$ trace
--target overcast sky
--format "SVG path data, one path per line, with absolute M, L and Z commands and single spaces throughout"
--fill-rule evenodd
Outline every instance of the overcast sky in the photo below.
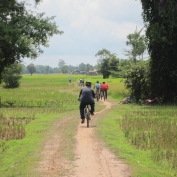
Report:
M 36 65 L 48 65 L 52 67 L 58 67 L 58 62 L 60 59 L 64 60 L 67 65 L 71 65 L 76 66 L 82 63 L 96 65 L 97 63 L 97 58 L 95 58 L 95 54 L 100 50 L 104 48 L 108 50 L 112 53 L 116 53 L 119 58 L 126 58 L 123 51 L 127 48 L 125 43 L 127 35 L 134 32 L 136 29 L 140 30 L 144 26 L 141 14 L 142 12 L 142 7 L 139 0 L 131 0 L 64 0 L 43 0 L 37 7 L 36 12 L 45 12 L 46 16 L 55 16 L 55 21 L 59 29 L 65 32 L 61 35 L 55 35 L 51 38 L 49 44 L 51 45 L 47 48 L 43 48 L 44 53 L 39 56 L 36 60 L 26 59 L 24 60 L 24 64 L 27 65 L 33 63 Z

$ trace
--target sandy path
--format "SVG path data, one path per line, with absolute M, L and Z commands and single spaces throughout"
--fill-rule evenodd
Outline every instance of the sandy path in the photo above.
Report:
M 128 166 L 122 162 L 122 160 L 116 158 L 109 150 L 105 148 L 102 144 L 96 137 L 94 133 L 94 129 L 96 128 L 96 119 L 103 114 L 106 110 L 111 108 L 111 103 L 106 101 L 102 103 L 106 106 L 102 111 L 96 112 L 94 116 L 91 121 L 89 129 L 86 127 L 86 123 L 82 124 L 79 123 L 77 130 L 76 138 L 75 161 L 71 163 L 65 159 L 62 155 L 64 147 L 64 141 L 62 138 L 62 133 L 63 129 L 67 126 L 68 122 L 74 117 L 74 115 L 70 117 L 63 119 L 63 121 L 55 122 L 45 141 L 43 145 L 44 148 L 41 153 L 42 159 L 39 164 L 37 171 L 39 175 L 36 176 L 45 177 L 60 177 L 65 175 L 65 177 L 130 177 L 130 171 Z M 69 172 L 65 171 L 70 168 Z
M 48 134 L 48 135 L 42 145 L 44 148 L 41 152 L 41 156 L 42 158 L 38 165 L 37 170 L 36 168 L 37 173 L 35 177 L 58 177 L 62 176 L 61 174 L 67 169 L 72 167 L 68 161 L 62 156 L 63 152 L 63 150 L 65 147 L 64 138 L 63 140 L 62 132 L 64 131 L 65 127 L 67 124 L 72 118 L 72 116 L 65 119 L 61 120 L 63 121 L 55 122 L 55 123 Z
M 74 175 L 71 176 L 74 177 L 129 177 L 130 175 L 129 169 L 127 165 L 125 165 L 122 161 L 117 159 L 109 150 L 103 147 L 101 143 L 97 140 L 94 134 L 94 129 L 95 125 L 93 120 L 93 124 L 91 121 L 91 126 L 90 128 L 86 128 L 86 124 L 79 124 L 78 129 L 76 137 L 77 142 L 76 151 L 77 159 L 75 162 L 76 166 L 74 170 Z M 103 110 L 95 114 L 95 118 L 99 114 L 104 113 L 107 109 L 111 108 L 111 104 L 108 102 L 104 102 L 104 103 L 107 107 Z

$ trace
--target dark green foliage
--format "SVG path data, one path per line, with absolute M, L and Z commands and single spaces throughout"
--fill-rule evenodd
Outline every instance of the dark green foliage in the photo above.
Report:
M 131 47 L 130 50 L 125 50 L 125 55 L 129 57 L 129 59 L 133 60 L 136 64 L 137 61 L 137 57 L 139 56 L 139 59 L 143 59 L 143 55 L 145 52 L 147 47 L 147 43 L 146 39 L 144 35 L 140 35 L 140 34 L 143 29 L 143 28 L 139 31 L 138 32 L 136 28 L 136 31 L 133 33 L 128 35 L 127 38 L 126 45 Z
M 162 97 L 164 101 L 172 101 L 175 95 L 177 95 L 177 0 L 168 0 L 164 1 L 156 0 L 141 0 L 143 9 L 143 15 L 144 21 L 148 23 L 148 26 L 146 34 L 147 38 L 149 42 L 148 48 L 151 59 L 150 66 L 150 73 L 152 93 L 155 97 L 156 96 Z
M 36 68 L 34 64 L 32 64 L 32 63 L 28 65 L 27 68 L 29 72 L 31 75 L 36 72 Z
M 15 63 L 5 68 L 2 74 L 3 79 L 2 80 L 4 84 L 3 87 L 6 88 L 18 88 L 20 85 L 20 80 L 22 76 L 21 75 L 22 69 L 22 65 L 17 63 Z
M 102 74 L 103 75 L 103 79 L 108 78 L 109 78 L 110 75 L 114 76 L 118 73 L 116 73 L 118 70 L 119 59 L 117 58 L 115 54 L 111 54 L 107 49 L 101 49 L 103 50 L 99 50 L 95 56 L 97 57 L 98 56 L 100 57 L 98 61 L 98 72 Z
M 26 9 L 25 1 L 21 2 L 13 0 L 1 0 L 0 3 L 0 82 L 2 78 L 1 74 L 5 67 L 14 63 L 17 61 L 21 61 L 21 59 L 26 57 L 31 58 L 36 58 L 39 54 L 43 52 L 39 45 L 48 47 L 48 38 L 56 34 L 62 34 L 62 32 L 58 30 L 56 25 L 53 21 L 54 17 L 44 17 L 44 13 L 35 13 L 31 11 Z M 38 0 L 36 0 L 36 3 L 41 2 Z
M 118 71 L 114 71 L 114 76 L 118 78 L 125 78 L 127 73 L 127 69 L 128 71 L 132 66 L 134 63 L 132 60 L 125 59 L 121 59 L 119 60 Z
M 125 77 L 125 85 L 126 87 L 129 91 L 131 95 L 131 96 L 136 98 L 136 101 L 140 101 L 138 100 L 146 98 L 150 96 L 151 96 L 150 84 L 149 79 L 149 62 L 147 61 L 140 61 L 142 62 L 138 62 L 135 64 L 132 63 L 131 67 L 130 68 L 126 70 Z

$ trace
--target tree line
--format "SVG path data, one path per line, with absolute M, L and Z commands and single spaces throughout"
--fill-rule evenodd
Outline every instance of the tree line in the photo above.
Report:
M 60 73 L 65 74 L 69 73 L 70 74 L 74 74 L 74 71 L 86 71 L 83 73 L 87 73 L 91 70 L 95 69 L 98 66 L 93 66 L 89 64 L 80 63 L 78 66 L 66 65 L 64 61 L 65 60 L 59 60 L 58 67 L 54 67 L 54 68 L 47 65 L 43 66 L 45 65 L 35 65 L 32 63 L 28 65 L 27 66 L 23 64 L 22 67 L 22 73 L 25 74 L 31 74 L 31 75 L 35 73 L 38 74 L 45 74 Z
M 126 44 L 129 49 L 124 51 L 125 55 L 127 56 L 127 60 L 120 60 L 115 53 L 111 53 L 108 49 L 102 49 L 97 52 L 95 56 L 98 57 L 97 67 L 88 64 L 84 65 L 84 69 L 87 71 L 92 68 L 96 68 L 103 78 L 116 77 L 125 77 L 125 87 L 129 90 L 131 95 L 136 97 L 137 101 L 146 97 L 160 97 L 164 102 L 172 101 L 175 96 L 177 96 L 177 41 L 177 2 L 174 0 L 162 1 L 140 0 L 143 9 L 142 16 L 144 21 L 145 35 L 141 35 L 142 28 L 139 32 L 136 28 L 134 33 L 128 35 L 127 38 Z M 48 45 L 49 38 L 56 34 L 63 34 L 63 31 L 59 30 L 54 21 L 54 17 L 44 17 L 45 13 L 38 13 L 28 9 L 26 1 L 8 0 L 1 0 L 0 3 L 0 70 L 0 82 L 6 82 L 15 78 L 8 78 L 9 75 L 15 77 L 15 71 L 20 71 L 24 66 L 19 65 L 24 57 L 31 58 L 37 58 L 38 55 L 43 52 L 41 46 L 47 47 Z M 62 65 L 62 59 L 58 68 L 63 73 L 70 72 L 73 68 L 72 66 Z M 52 69 L 48 65 L 39 72 L 52 72 Z M 149 56 L 145 61 L 144 59 L 145 52 L 148 52 Z M 41 0 L 35 0 L 37 6 Z M 7 83 L 6 87 L 10 87 Z
M 38 13 L 30 9 L 29 2 L 25 1 L 9 0 L 1 0 L 0 3 L 0 82 L 4 81 L 5 72 L 7 73 L 8 67 L 10 70 L 15 67 L 20 63 L 21 63 L 23 58 L 30 58 L 34 59 L 38 57 L 43 51 L 41 46 L 49 47 L 49 38 L 56 34 L 63 34 L 63 31 L 58 30 L 56 23 L 54 21 L 54 17 L 45 17 L 45 13 Z M 41 0 L 35 0 L 37 6 Z

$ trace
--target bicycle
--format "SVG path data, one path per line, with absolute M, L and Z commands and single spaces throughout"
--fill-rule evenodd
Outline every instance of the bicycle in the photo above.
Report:
M 84 107 L 84 112 L 87 123 L 87 127 L 89 127 L 89 123 L 91 119 L 90 116 L 90 110 L 89 105 L 86 105 L 85 109 Z
M 106 100 L 106 95 L 105 90 L 101 90 L 100 93 L 101 99 L 101 101 L 103 97 L 104 101 Z
M 95 97 L 97 100 L 98 102 L 100 98 L 100 96 L 99 91 L 96 91 Z

